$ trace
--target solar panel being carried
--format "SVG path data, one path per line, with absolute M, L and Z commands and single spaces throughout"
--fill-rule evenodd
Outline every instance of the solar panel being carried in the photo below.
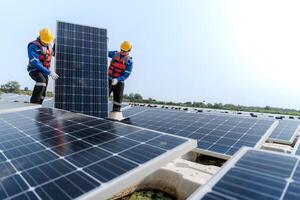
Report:
M 129 116 L 129 120 L 123 121 L 126 123 L 132 124 L 137 126 L 172 134 L 198 140 L 198 147 L 197 151 L 200 153 L 222 158 L 227 159 L 236 152 L 243 146 L 253 147 L 257 148 L 261 146 L 269 136 L 272 131 L 276 126 L 276 122 L 273 120 L 258 118 L 253 118 L 240 116 L 216 114 L 193 113 L 189 113 L 181 111 L 164 110 L 160 109 L 150 108 L 146 110 L 143 108 L 142 112 Z
M 107 30 L 98 28 L 68 23 L 57 21 L 56 54 L 56 71 L 61 77 L 55 82 L 55 107 L 58 108 L 104 118 L 108 116 L 108 94 L 107 71 Z
M 196 141 L 151 131 L 106 120 L 88 116 L 50 108 L 35 109 L 0 115 L 0 199 L 73 199 L 78 197 L 87 198 L 106 199 L 137 182 L 167 163 L 191 150 L 196 147 Z
M 242 200 L 267 200 L 300 199 L 300 160 L 298 156 L 293 156 L 285 154 L 259 150 L 256 150 L 248 148 L 243 148 L 229 161 L 222 168 L 209 182 L 195 192 L 188 200 L 233 200 L 237 199 Z
M 267 140 L 274 142 L 285 144 L 292 144 L 299 131 L 300 127 L 300 121 L 286 120 L 279 120 L 279 124 L 278 125 L 272 133 L 269 139 Z

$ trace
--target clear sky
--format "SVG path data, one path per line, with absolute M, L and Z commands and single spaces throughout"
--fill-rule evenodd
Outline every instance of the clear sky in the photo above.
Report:
M 300 1 L 296 0 L 277 1 L 272 0 L 136 0 L 94 1 L 90 0 L 40 1 L 0 0 L 1 23 L 0 52 L 1 57 L 0 62 L 1 69 L 0 78 L 0 85 L 12 79 L 19 81 L 23 87 L 27 86 L 31 88 L 34 83 L 27 74 L 26 67 L 28 61 L 27 54 L 27 43 L 36 38 L 39 30 L 44 27 L 48 27 L 55 32 L 56 20 L 84 24 L 108 29 L 109 43 L 109 50 L 118 49 L 120 43 L 124 40 L 130 40 L 134 44 L 132 54 L 134 63 L 132 76 L 126 81 L 126 93 L 137 92 L 144 96 L 162 100 L 183 101 L 199 101 L 229 103 L 258 106 L 263 106 L 267 105 L 300 109 L 300 27 L 299 23 L 300 15 Z

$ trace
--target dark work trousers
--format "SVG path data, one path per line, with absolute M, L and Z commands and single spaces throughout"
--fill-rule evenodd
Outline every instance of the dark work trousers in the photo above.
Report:
M 32 96 L 30 100 L 31 103 L 42 104 L 44 99 L 46 95 L 46 90 L 48 83 L 48 76 L 44 74 L 37 70 L 36 70 L 29 73 L 30 77 L 35 81 L 36 81 L 33 92 L 32 91 Z
M 112 85 L 112 81 L 113 80 L 109 79 L 109 97 L 113 92 L 113 112 L 119 112 L 121 111 L 121 107 L 123 99 L 124 85 L 125 85 L 124 82 L 119 82 L 115 85 Z

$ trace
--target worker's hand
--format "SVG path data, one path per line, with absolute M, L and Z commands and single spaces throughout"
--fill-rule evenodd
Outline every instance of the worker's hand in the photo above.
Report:
M 118 79 L 114 78 L 113 80 L 112 78 L 112 85 L 116 85 L 118 83 Z
M 59 77 L 55 72 L 51 71 L 50 74 L 51 78 L 54 80 L 58 79 Z

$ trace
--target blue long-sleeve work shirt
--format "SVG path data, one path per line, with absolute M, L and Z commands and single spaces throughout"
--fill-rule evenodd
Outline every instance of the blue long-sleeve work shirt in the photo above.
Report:
M 131 75 L 133 64 L 131 56 L 128 60 L 128 62 L 127 62 L 125 71 L 122 75 L 117 78 L 119 82 L 123 82 L 129 77 L 130 73 Z M 108 53 L 108 57 L 111 58 L 113 58 L 117 52 L 118 51 L 109 51 Z M 114 77 L 110 77 L 111 79 Z
M 28 50 L 29 64 L 27 70 L 30 72 L 35 70 L 39 70 L 41 72 L 46 75 L 50 75 L 50 70 L 44 66 L 42 62 L 41 62 L 39 58 L 42 52 L 42 48 L 39 46 L 33 43 L 30 43 L 28 46 Z M 53 48 L 53 54 L 54 56 L 55 49 L 55 45 Z

